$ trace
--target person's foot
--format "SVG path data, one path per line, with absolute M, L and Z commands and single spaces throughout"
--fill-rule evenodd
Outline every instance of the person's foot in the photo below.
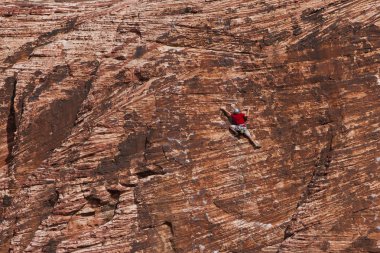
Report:
M 252 140 L 252 145 L 253 143 L 254 147 L 258 149 L 262 147 L 261 146 L 260 143 L 253 141 Z

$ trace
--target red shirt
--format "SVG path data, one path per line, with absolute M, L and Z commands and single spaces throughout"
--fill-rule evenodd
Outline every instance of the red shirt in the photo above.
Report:
M 232 123 L 236 125 L 240 125 L 245 124 L 246 120 L 247 117 L 246 117 L 244 113 L 237 113 L 239 114 L 232 113 L 231 115 Z

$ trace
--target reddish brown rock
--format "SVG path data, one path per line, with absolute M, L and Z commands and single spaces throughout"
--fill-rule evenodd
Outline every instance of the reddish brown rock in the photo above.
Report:
M 308 1 L 106 1 L 54 0 L 26 2 L 10 0 L 0 5 L 0 76 L 0 140 L 0 252 L 329 252 L 380 252 L 380 146 L 380 56 L 379 2 L 375 0 L 365 1 L 312 0 Z M 237 139 L 229 133 L 227 120 L 218 109 L 231 104 L 252 110 L 249 127 L 264 147 L 255 150 L 244 138 Z

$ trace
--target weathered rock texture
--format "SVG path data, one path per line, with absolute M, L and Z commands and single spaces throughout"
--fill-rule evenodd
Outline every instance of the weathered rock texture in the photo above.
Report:
M 0 201 L 0 252 L 324 252 L 380 252 L 380 16 L 380 2 L 376 0 L 241 1 L 237 0 L 174 1 L 70 0 L 9 1 L 0 3 L 0 83 Z M 264 147 L 256 151 L 244 138 L 238 139 L 229 134 L 227 120 L 220 112 L 218 107 L 232 104 L 251 109 L 250 127 Z

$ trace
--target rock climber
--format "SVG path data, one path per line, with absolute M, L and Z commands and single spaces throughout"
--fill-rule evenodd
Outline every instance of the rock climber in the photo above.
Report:
M 229 127 L 232 132 L 237 136 L 240 134 L 242 134 L 247 137 L 252 144 L 257 148 L 261 147 L 260 143 L 254 140 L 255 136 L 250 134 L 250 133 L 247 128 L 246 124 L 247 118 L 248 120 L 249 108 L 246 113 L 246 114 L 242 113 L 238 108 L 235 108 L 232 113 L 229 113 L 225 108 L 221 107 L 220 109 L 229 119 L 231 123 L 230 127 Z

